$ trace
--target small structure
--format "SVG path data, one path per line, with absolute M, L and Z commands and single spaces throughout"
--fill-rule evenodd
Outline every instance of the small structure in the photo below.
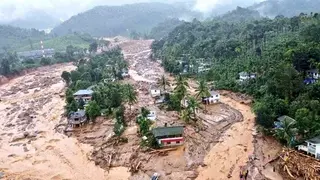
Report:
M 292 118 L 288 116 L 284 115 L 279 117 L 278 117 L 276 121 L 275 120 L 274 125 L 275 129 L 278 129 L 283 128 L 283 125 L 285 121 L 288 121 L 290 123 L 295 123 L 296 121 Z
M 161 96 L 161 92 L 160 88 L 154 87 L 156 86 L 151 86 L 150 89 L 150 93 L 153 98 L 160 97 Z
M 157 115 L 156 117 L 156 112 L 154 111 L 149 111 L 151 112 L 147 115 L 147 119 L 151 121 L 156 121 Z
M 165 96 L 163 95 L 159 97 L 155 100 L 155 104 L 160 104 L 165 103 L 166 99 L 165 101 Z
M 320 159 L 320 136 L 316 136 L 318 137 L 315 137 L 306 141 L 304 141 L 306 142 L 300 145 L 298 145 L 298 150 L 303 151 L 308 154 L 312 155 L 313 156 L 317 159 Z
M 304 84 L 309 85 L 309 84 L 313 84 L 318 80 L 311 77 L 308 77 L 304 79 Z
M 307 70 L 306 72 L 309 77 L 317 80 L 318 79 L 320 78 L 320 75 L 317 69 L 310 69 L 312 70 Z
M 220 98 L 220 94 L 218 92 L 214 91 L 210 91 L 210 96 L 208 97 L 202 97 L 202 102 L 206 104 L 210 104 L 219 102 Z
M 28 51 L 18 52 L 17 54 L 19 58 L 26 59 L 36 59 L 44 57 L 42 56 L 49 57 L 53 57 L 54 53 L 55 55 L 55 50 L 53 49 L 45 49 L 41 50 L 36 50 Z
M 93 91 L 91 90 L 85 89 L 87 90 L 80 90 L 73 94 L 74 95 L 74 99 L 78 101 L 81 99 L 83 99 L 86 104 L 92 99 L 92 97 Z
M 71 112 L 68 117 L 68 122 L 72 127 L 79 126 L 84 125 L 82 124 L 86 123 L 87 119 L 86 114 L 84 110 L 79 110 L 76 112 Z
M 241 82 L 251 79 L 255 79 L 256 78 L 256 74 L 254 73 L 240 72 L 239 75 L 239 79 Z
M 184 127 L 182 126 L 175 126 L 173 127 L 162 127 L 154 128 L 152 131 L 153 134 L 157 141 L 161 148 L 162 147 L 167 147 L 181 145 L 185 142 L 184 141 L 183 135 Z

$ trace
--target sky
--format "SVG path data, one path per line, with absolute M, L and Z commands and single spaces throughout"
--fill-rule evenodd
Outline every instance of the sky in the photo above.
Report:
M 43 11 L 54 17 L 63 21 L 71 17 L 71 16 L 87 10 L 99 5 L 117 5 L 133 3 L 142 2 L 147 2 L 156 1 L 172 3 L 170 2 L 184 1 L 182 0 L 120 0 L 0 0 L 0 21 L 6 22 L 17 19 L 22 19 L 27 16 L 28 12 L 36 10 L 39 11 Z M 194 10 L 197 10 L 203 12 L 208 12 L 212 9 L 220 5 L 230 5 L 230 4 L 242 6 L 247 6 L 252 4 L 255 2 L 263 1 L 261 0 L 193 0 L 197 2 L 195 2 Z

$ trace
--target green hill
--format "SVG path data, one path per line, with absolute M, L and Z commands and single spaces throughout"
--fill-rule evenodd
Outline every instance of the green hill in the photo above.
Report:
M 150 31 L 152 27 L 156 26 L 159 23 L 164 21 L 169 18 L 177 18 L 184 15 L 189 14 L 193 14 L 188 10 L 182 6 L 178 6 L 161 3 L 137 3 L 139 4 L 134 4 L 119 6 L 102 6 L 96 7 L 90 10 L 72 17 L 55 28 L 51 31 L 61 36 L 70 32 L 79 32 L 88 33 L 94 36 L 107 36 L 124 35 L 129 36 L 130 32 L 137 31 L 135 32 L 145 33 Z

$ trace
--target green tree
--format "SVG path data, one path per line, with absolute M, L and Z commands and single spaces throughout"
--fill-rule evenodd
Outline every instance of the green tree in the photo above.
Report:
M 166 90 L 166 86 L 170 85 L 169 81 L 166 79 L 165 75 L 162 75 L 160 79 L 158 80 L 157 84 L 161 86 L 162 86 L 164 91 Z
M 45 57 L 41 58 L 40 63 L 42 65 L 50 65 L 51 63 L 51 59 L 49 58 L 43 58 Z
M 131 106 L 135 103 L 137 102 L 137 94 L 133 87 L 129 84 L 125 85 L 125 94 L 126 100 L 128 103 L 130 107 L 130 112 L 131 110 Z
M 286 143 L 287 146 L 290 147 L 292 146 L 294 140 L 295 140 L 294 138 L 296 134 L 295 123 L 294 121 L 291 121 L 287 119 L 285 119 L 282 124 L 283 128 L 280 128 L 276 129 L 276 137 L 280 140 Z
M 70 112 L 74 112 L 78 110 L 78 104 L 73 98 L 66 106 L 66 110 L 69 115 Z
M 188 100 L 188 104 L 187 109 L 191 111 L 192 112 L 191 114 L 193 115 L 193 119 L 196 119 L 196 113 L 197 107 L 198 109 L 200 105 L 198 101 L 193 97 L 189 97 Z
M 84 101 L 81 97 L 78 102 L 79 109 L 84 109 L 85 102 Z
M 69 72 L 65 71 L 63 71 L 61 76 L 66 83 L 67 85 L 68 86 L 71 80 L 71 74 Z
M 197 94 L 196 96 L 197 98 L 202 97 L 200 98 L 205 97 L 211 96 L 210 95 L 210 94 L 208 86 L 205 80 L 204 79 L 200 79 L 202 80 L 198 81 L 198 86 L 196 90 Z M 205 104 L 205 109 L 207 105 L 208 104 Z
M 94 121 L 96 117 L 100 116 L 101 114 L 100 112 L 101 110 L 99 106 L 96 101 L 92 100 L 94 101 L 91 101 L 89 102 L 87 107 L 86 108 L 86 112 L 91 120 Z
M 90 53 L 95 52 L 93 53 L 97 52 L 98 45 L 97 42 L 92 42 L 94 43 L 91 43 L 89 47 L 89 51 Z
M 187 87 L 189 87 L 188 83 L 180 74 L 176 79 L 176 85 L 175 89 L 174 89 L 177 96 L 180 102 L 181 102 L 181 101 L 187 94 Z

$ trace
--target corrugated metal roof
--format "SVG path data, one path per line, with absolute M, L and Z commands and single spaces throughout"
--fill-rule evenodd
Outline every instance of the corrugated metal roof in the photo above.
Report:
M 86 90 L 88 89 L 84 90 L 80 90 L 73 94 L 74 96 L 83 95 L 92 95 L 93 91 L 91 90 Z
M 320 144 L 320 136 L 318 136 L 313 138 L 309 140 L 306 141 L 314 144 Z
M 154 128 L 152 131 L 153 135 L 156 137 L 167 136 L 178 135 L 183 134 L 184 127 L 182 126 L 175 126 L 173 127 L 162 127 Z
M 219 93 L 215 91 L 210 91 L 211 96 L 219 95 Z
M 286 120 L 290 122 L 294 122 L 296 121 L 292 118 L 288 116 L 284 115 L 285 116 L 281 116 L 276 119 L 282 123 L 285 121 L 283 120 Z

